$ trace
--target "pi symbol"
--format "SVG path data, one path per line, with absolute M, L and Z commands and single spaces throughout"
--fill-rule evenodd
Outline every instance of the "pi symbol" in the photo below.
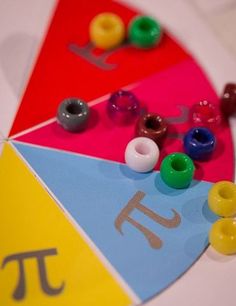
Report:
M 108 71 L 113 70 L 117 67 L 117 63 L 108 63 L 108 60 L 111 55 L 115 53 L 118 49 L 118 48 L 113 49 L 108 51 L 105 51 L 101 54 L 97 55 L 94 53 L 95 49 L 95 46 L 90 42 L 83 46 L 78 46 L 80 45 L 74 43 L 70 43 L 68 46 L 69 51 L 76 55 L 81 57 L 87 61 L 91 64 L 103 70 Z M 130 45 L 126 42 L 119 47 L 119 50 L 127 47 Z

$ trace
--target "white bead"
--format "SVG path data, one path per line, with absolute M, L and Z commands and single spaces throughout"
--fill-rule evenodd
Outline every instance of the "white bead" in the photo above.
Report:
M 158 161 L 160 152 L 158 147 L 154 141 L 148 138 L 144 137 L 137 137 L 130 141 L 127 146 L 125 152 L 125 160 L 127 165 L 133 170 L 137 172 L 148 172 L 152 170 L 154 168 Z

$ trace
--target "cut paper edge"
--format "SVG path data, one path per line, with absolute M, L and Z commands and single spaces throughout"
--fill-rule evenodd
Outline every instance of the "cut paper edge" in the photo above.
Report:
M 65 216 L 77 231 L 97 257 L 106 268 L 108 271 L 118 283 L 121 287 L 136 304 L 138 304 L 141 302 L 140 298 L 136 295 L 126 282 L 116 270 L 105 256 L 94 243 L 80 226 L 68 212 L 56 196 L 50 189 L 46 184 L 40 177 L 38 174 L 24 157 L 14 145 L 14 142 L 10 143 L 9 143 L 16 154 L 24 163 L 41 185 L 54 200 L 59 207 L 65 215 Z

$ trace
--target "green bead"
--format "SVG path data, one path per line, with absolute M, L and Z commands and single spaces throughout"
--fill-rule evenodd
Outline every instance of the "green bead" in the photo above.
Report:
M 148 48 L 153 46 L 157 44 L 160 40 L 162 33 L 160 24 L 156 22 L 153 18 L 146 16 L 140 16 L 133 19 L 132 19 L 130 23 L 128 33 L 129 31 L 129 38 L 130 42 L 139 47 L 144 48 Z
M 166 156 L 161 163 L 160 172 L 162 180 L 170 187 L 179 189 L 188 187 L 192 180 L 194 174 L 195 168 L 192 160 L 186 154 L 180 153 L 174 153 Z

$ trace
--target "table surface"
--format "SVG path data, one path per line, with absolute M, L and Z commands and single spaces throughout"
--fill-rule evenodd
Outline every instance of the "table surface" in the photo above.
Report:
M 123 0 L 122 2 L 135 6 L 148 14 L 152 14 L 159 19 L 164 26 L 170 30 L 173 34 L 194 56 L 207 73 L 217 93 L 220 94 L 226 82 L 236 82 L 236 0 L 145 0 Z M 2 147 L 2 140 L 7 136 L 29 77 L 49 23 L 51 15 L 56 5 L 56 0 L 28 0 L 14 1 L 0 0 L 0 137 L 0 152 Z M 151 306 L 156 305 L 164 306 L 177 305 L 189 305 L 196 306 L 200 305 L 215 306 L 225 304 L 235 306 L 234 291 L 236 279 L 236 256 L 229 257 L 218 254 L 210 246 L 197 262 L 180 279 L 158 296 L 145 305 Z M 235 147 L 236 143 L 236 119 L 232 117 L 231 126 Z

